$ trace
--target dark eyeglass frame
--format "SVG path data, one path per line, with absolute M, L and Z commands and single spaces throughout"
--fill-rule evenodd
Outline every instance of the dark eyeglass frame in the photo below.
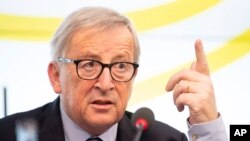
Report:
M 139 66 L 140 65 L 136 63 L 126 62 L 116 62 L 109 64 L 105 64 L 99 61 L 91 59 L 86 59 L 76 60 L 62 57 L 58 57 L 58 61 L 60 62 L 67 63 L 74 63 L 76 66 L 76 70 L 78 77 L 84 80 L 93 80 L 99 78 L 103 71 L 105 67 L 109 68 L 110 72 L 110 74 L 113 80 L 120 82 L 126 82 L 130 81 L 133 77 L 136 71 Z M 78 70 L 78 66 L 80 62 L 82 62 L 83 61 L 93 61 L 101 65 L 102 68 L 101 69 L 100 73 L 95 77 L 91 79 L 82 78 L 79 74 Z M 120 81 L 121 80 L 116 80 L 113 76 L 111 71 L 112 66 L 119 63 L 125 63 L 130 64 L 132 65 L 134 69 L 133 68 L 133 72 L 131 76 L 128 80 Z

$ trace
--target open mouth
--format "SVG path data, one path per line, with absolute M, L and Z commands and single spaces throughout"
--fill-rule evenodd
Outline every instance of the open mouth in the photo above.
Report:
M 99 100 L 95 100 L 97 101 L 93 101 L 92 104 L 102 105 L 106 105 L 113 104 L 111 101 L 107 101 Z
M 92 107 L 99 111 L 105 111 L 105 113 L 108 109 L 109 111 L 111 107 L 112 108 L 114 103 L 112 101 L 106 100 L 96 100 L 91 103 Z

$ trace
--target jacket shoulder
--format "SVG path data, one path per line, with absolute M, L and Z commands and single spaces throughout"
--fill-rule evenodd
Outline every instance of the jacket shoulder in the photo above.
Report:
M 1 119 L 0 120 L 0 141 L 16 141 L 16 127 L 17 123 L 19 123 L 28 122 L 32 120 L 33 123 L 33 121 L 39 125 L 40 125 L 44 118 L 49 112 L 53 103 L 53 102 L 49 103 L 48 103 L 42 106 L 32 110 L 24 112 L 21 112 L 7 116 Z M 37 123 L 38 121 L 40 123 Z
M 49 105 L 49 103 L 43 106 L 29 111 L 16 113 L 5 117 L 1 119 L 0 120 L 0 129 L 4 128 L 5 126 L 5 129 L 9 129 L 7 128 L 11 126 L 9 125 L 15 125 L 15 122 L 18 120 L 32 119 L 31 118 L 37 119 L 45 110 L 46 112 L 46 110 Z

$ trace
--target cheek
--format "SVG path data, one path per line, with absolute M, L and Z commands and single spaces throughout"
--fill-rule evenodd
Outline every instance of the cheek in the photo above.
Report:
M 81 117 L 81 114 L 85 112 L 86 110 L 86 106 L 88 102 L 88 99 L 87 94 L 93 87 L 93 82 L 89 81 L 85 81 L 77 77 L 79 76 L 71 74 L 69 75 L 68 73 L 67 77 L 64 77 L 62 85 L 63 90 L 62 91 L 61 97 L 64 102 L 64 105 L 65 109 L 70 117 L 74 119 L 77 119 Z
M 87 82 L 83 80 L 79 80 L 81 81 L 72 82 L 74 83 L 70 85 L 73 87 L 69 88 L 72 90 L 69 92 L 70 94 L 71 99 L 70 97 L 72 103 L 71 103 L 72 105 L 70 106 L 75 107 L 75 109 L 79 112 L 85 108 L 87 103 L 88 103 L 89 99 L 87 98 L 89 98 L 88 93 L 92 90 L 93 86 L 94 85 L 90 82 Z
M 91 90 L 93 86 L 93 82 L 91 81 L 87 81 L 79 78 L 76 72 L 75 68 L 69 68 L 68 71 L 63 72 L 62 75 L 63 77 L 61 78 L 63 93 L 69 96 L 68 97 L 68 98 L 76 100 L 81 100 L 84 96 L 85 98 L 86 93 L 87 93 Z
M 126 109 L 128 101 L 130 97 L 132 89 L 132 83 L 127 83 L 129 84 L 120 85 L 122 86 L 117 86 L 117 90 L 119 94 L 119 99 L 120 101 L 118 102 L 119 106 L 120 110 L 121 108 L 123 112 L 125 109 Z
M 91 83 L 84 83 L 81 81 L 79 82 L 74 83 L 76 84 L 72 84 L 71 91 L 67 93 L 67 97 L 65 99 L 66 104 L 65 105 L 67 108 L 67 110 L 66 110 L 69 116 L 72 120 L 80 125 L 81 125 L 84 120 L 84 118 L 88 112 L 88 104 L 90 100 L 89 99 L 88 93 L 91 89 L 92 88 Z

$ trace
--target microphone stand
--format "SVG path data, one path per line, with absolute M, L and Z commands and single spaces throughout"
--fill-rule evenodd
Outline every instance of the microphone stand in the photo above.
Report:
M 139 124 L 135 127 L 137 128 L 135 137 L 134 137 L 133 141 L 140 141 L 141 136 L 143 131 L 143 125 L 142 124 Z

